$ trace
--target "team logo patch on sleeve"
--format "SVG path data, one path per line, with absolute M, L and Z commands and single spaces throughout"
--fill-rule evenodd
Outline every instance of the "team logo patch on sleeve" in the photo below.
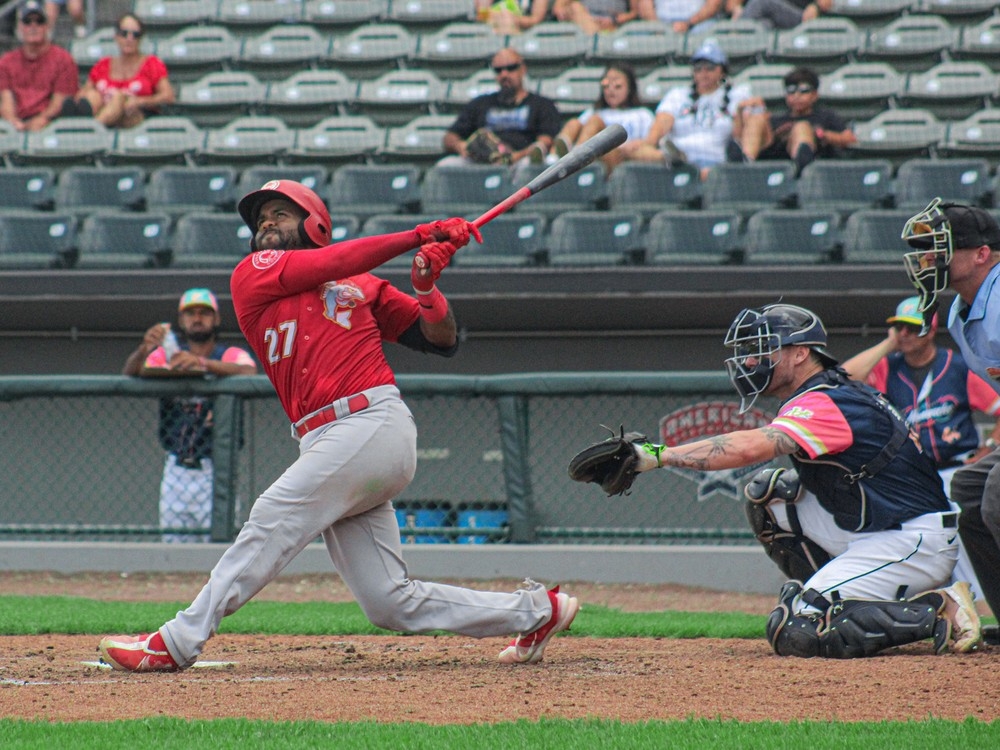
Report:
M 268 249 L 255 252 L 252 256 L 252 265 L 259 270 L 263 270 L 275 264 L 285 251 L 281 250 Z

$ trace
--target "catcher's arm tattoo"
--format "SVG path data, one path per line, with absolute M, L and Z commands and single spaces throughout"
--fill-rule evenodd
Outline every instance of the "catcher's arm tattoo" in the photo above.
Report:
M 757 429 L 734 432 L 675 447 L 646 444 L 638 446 L 640 457 L 639 470 L 669 466 L 708 471 L 739 467 L 769 460 L 795 452 L 799 447 L 795 441 L 782 431 L 769 426 Z M 651 465 L 654 459 L 657 466 Z

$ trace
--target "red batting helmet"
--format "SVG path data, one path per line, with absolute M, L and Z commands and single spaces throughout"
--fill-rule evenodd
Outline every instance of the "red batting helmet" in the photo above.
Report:
M 255 239 L 258 217 L 261 206 L 267 201 L 282 198 L 290 201 L 307 213 L 300 225 L 300 233 L 307 238 L 317 247 L 322 247 L 331 243 L 331 221 L 329 213 L 321 198 L 312 190 L 299 182 L 288 180 L 273 180 L 266 183 L 259 189 L 244 196 L 238 204 L 238 212 L 251 230 L 251 249 L 256 250 Z

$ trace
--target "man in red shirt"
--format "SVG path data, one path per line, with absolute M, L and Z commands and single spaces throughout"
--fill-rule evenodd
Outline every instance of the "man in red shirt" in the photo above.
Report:
M 337 571 L 373 623 L 386 629 L 414 632 L 446 630 L 478 638 L 523 633 L 499 654 L 501 663 L 538 663 L 550 636 L 567 629 L 578 611 L 577 599 L 530 581 L 514 593 L 482 592 L 409 578 L 392 501 L 413 478 L 416 466 L 416 425 L 400 394 L 382 349 L 383 342 L 397 343 L 422 352 L 450 356 L 458 347 L 457 326 L 451 308 L 435 282 L 455 251 L 479 231 L 460 217 L 419 225 L 414 230 L 330 244 L 330 217 L 321 199 L 309 187 L 287 180 L 274 180 L 241 199 L 238 210 L 253 233 L 251 252 L 234 270 L 230 287 L 240 326 L 279 396 L 300 447 L 299 459 L 255 501 L 248 520 L 191 606 L 151 635 L 105 637 L 100 644 L 103 660 L 117 669 L 131 671 L 174 671 L 192 665 L 224 616 L 238 610 L 278 574 L 307 545 L 321 535 Z M 368 272 L 419 245 L 410 274 L 415 298 Z
M 0 116 L 12 123 L 18 131 L 40 131 L 59 115 L 65 100 L 75 94 L 79 86 L 78 67 L 69 52 L 51 42 L 51 29 L 42 4 L 39 0 L 25 0 L 18 9 L 17 33 L 22 45 L 0 57 Z

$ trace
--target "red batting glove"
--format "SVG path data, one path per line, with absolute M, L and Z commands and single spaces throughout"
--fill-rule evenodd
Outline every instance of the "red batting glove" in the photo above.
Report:
M 454 244 L 447 242 L 437 242 L 423 245 L 415 256 L 411 270 L 411 279 L 414 289 L 419 294 L 428 294 L 433 290 L 435 283 L 443 270 L 449 263 L 457 248 Z
M 459 248 L 469 243 L 470 236 L 475 237 L 478 242 L 482 243 L 482 237 L 478 228 L 465 219 L 456 217 L 419 225 L 415 229 L 419 237 L 420 244 L 424 245 L 430 242 L 440 242 L 447 241 Z

